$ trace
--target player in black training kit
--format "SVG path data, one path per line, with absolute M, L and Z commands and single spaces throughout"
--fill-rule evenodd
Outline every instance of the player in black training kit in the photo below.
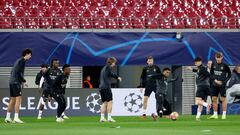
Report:
M 147 106 L 148 99 L 152 92 L 156 92 L 156 79 L 154 78 L 150 78 L 147 76 L 159 73 L 161 73 L 161 72 L 160 68 L 156 65 L 154 65 L 154 60 L 152 56 L 148 56 L 147 59 L 147 66 L 143 68 L 143 69 L 140 80 L 141 93 L 142 92 L 144 87 L 145 89 L 144 95 L 143 108 L 143 113 L 142 118 L 146 118 L 146 114 Z
M 62 72 L 59 68 L 59 60 L 57 59 L 52 59 L 51 63 L 51 67 L 45 72 L 43 76 L 44 78 L 44 84 L 42 96 L 44 104 L 40 104 L 38 116 L 38 119 L 41 119 L 42 117 L 42 113 L 44 109 L 44 107 L 46 103 L 47 102 L 51 100 L 51 93 L 53 85 L 54 80 L 55 82 L 56 77 L 60 75 Z M 63 114 L 63 117 L 67 119 L 68 117 Z
M 111 57 L 107 59 L 106 65 L 102 68 L 100 76 L 100 86 L 99 84 L 101 98 L 102 100 L 101 115 L 100 122 L 105 122 L 107 121 L 104 116 L 107 111 L 108 115 L 108 121 L 111 122 L 115 122 L 115 120 L 111 117 L 112 109 L 112 103 L 113 97 L 110 85 L 111 85 L 111 78 L 114 78 L 119 80 L 120 81 L 122 80 L 121 77 L 117 76 L 114 72 L 113 74 L 112 68 L 116 65 L 117 60 L 115 59 L 117 58 Z
M 211 105 L 207 103 L 206 102 L 207 98 L 210 94 L 210 78 L 211 78 L 210 74 L 207 69 L 207 68 L 202 65 L 202 59 L 200 57 L 196 57 L 194 61 L 195 65 L 196 67 L 197 65 L 197 69 L 193 69 L 192 67 L 188 67 L 189 70 L 191 70 L 197 74 L 196 80 L 197 88 L 196 96 L 195 101 L 196 99 L 196 104 L 198 105 L 198 109 L 196 119 L 198 122 L 200 119 L 200 118 L 203 106 L 205 106 L 207 108 L 207 112 L 209 112 Z
M 12 122 L 11 118 L 10 117 L 13 106 L 15 110 L 14 120 L 13 121 L 15 123 L 25 123 L 19 119 L 19 112 L 22 99 L 22 88 L 25 84 L 27 87 L 26 83 L 26 79 L 25 81 L 24 77 L 25 63 L 30 59 L 32 55 L 32 51 L 29 49 L 25 49 L 22 53 L 22 57 L 18 59 L 15 63 L 13 68 L 12 68 L 9 82 L 10 94 L 10 101 L 8 107 L 6 116 L 5 121 L 6 123 L 10 123 Z
M 64 96 L 67 82 L 71 71 L 70 66 L 71 65 L 65 64 L 62 69 L 63 71 L 64 72 L 60 74 L 60 75 L 56 77 L 55 81 L 53 83 L 52 91 L 51 93 L 53 94 L 51 94 L 53 98 L 57 101 L 58 105 L 57 112 L 57 117 L 56 122 L 62 122 L 65 120 L 62 117 L 62 115 L 64 111 L 66 108 L 66 101 Z
M 38 85 L 39 91 L 41 95 L 43 94 L 44 82 L 45 81 L 44 77 L 43 77 L 48 68 L 48 65 L 46 64 L 42 64 L 41 67 L 41 69 L 39 73 L 37 73 L 35 80 L 35 84 Z M 45 104 L 44 100 L 45 99 L 41 96 L 39 100 L 40 104 L 40 108 L 43 108 Z M 42 110 L 39 110 L 39 113 L 37 118 L 39 119 L 43 118 L 41 117 L 42 113 Z
M 157 80 L 156 81 L 156 91 L 155 95 L 156 101 L 156 109 L 157 113 L 153 113 L 152 116 L 155 121 L 159 115 L 160 118 L 161 117 L 163 116 L 164 102 L 167 102 L 166 97 L 167 96 L 168 84 L 177 80 L 179 78 L 172 79 L 168 79 L 171 73 L 171 69 L 169 68 L 164 68 L 162 73 L 154 74 L 148 76 L 149 78 Z M 170 109 L 172 108 L 167 108 Z
M 212 81 L 211 89 L 211 93 L 213 105 L 214 113 L 209 119 L 218 119 L 218 105 L 217 103 L 219 93 L 221 95 L 222 107 L 222 119 L 226 119 L 227 102 L 226 99 L 226 85 L 227 81 L 231 78 L 231 71 L 228 65 L 227 65 L 222 62 L 223 56 L 223 55 L 221 52 L 217 52 L 215 56 L 216 62 L 217 63 L 213 63 L 211 68 L 210 73 L 212 77 L 211 81 Z

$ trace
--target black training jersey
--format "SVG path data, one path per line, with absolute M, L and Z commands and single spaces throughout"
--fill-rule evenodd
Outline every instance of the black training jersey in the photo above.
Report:
M 40 85 L 40 81 L 44 74 L 41 70 L 39 73 L 38 72 L 35 78 L 35 83 L 36 85 Z
M 62 73 L 60 74 L 62 75 L 57 76 L 57 77 L 53 83 L 53 87 L 52 90 L 53 94 L 65 94 L 66 85 L 68 80 L 68 76 L 67 76 Z
M 156 83 L 154 82 L 156 82 L 155 78 L 150 78 L 149 76 L 156 74 L 160 74 L 161 72 L 160 68 L 156 65 L 151 65 L 153 66 L 147 66 L 143 68 L 140 80 L 140 86 L 143 87 L 156 87 Z
M 196 69 L 192 69 L 194 70 L 192 71 L 197 73 L 196 82 L 197 86 L 210 86 L 210 74 L 207 70 L 207 68 L 202 65 L 201 65 Z
M 50 87 L 51 89 L 54 82 L 57 77 L 57 76 L 61 75 L 62 71 L 59 69 L 55 69 L 52 68 L 48 69 L 44 75 L 43 74 L 45 81 L 44 85 L 46 85 L 44 87 L 49 89 Z
M 11 71 L 11 73 L 9 83 L 12 84 L 21 84 L 27 81 L 24 79 L 24 73 L 26 60 L 22 57 L 18 59 L 15 63 Z
M 110 89 L 111 81 L 110 79 L 113 78 L 117 79 L 118 77 L 114 72 L 113 74 L 112 68 L 108 65 L 106 65 L 106 67 L 105 65 L 101 71 L 100 78 L 100 83 L 99 88 L 102 89 Z
M 211 68 L 210 73 L 212 76 L 212 81 L 214 86 L 218 85 L 217 84 L 216 85 L 214 81 L 215 79 L 223 82 L 223 86 L 225 86 L 228 80 L 230 79 L 231 75 L 231 71 L 228 65 L 227 65 L 223 63 L 217 64 L 218 63 L 213 63 L 213 64 Z

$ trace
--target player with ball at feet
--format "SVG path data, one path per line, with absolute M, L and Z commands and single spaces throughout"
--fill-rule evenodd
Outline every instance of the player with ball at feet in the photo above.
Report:
M 166 67 L 167 68 L 164 68 L 162 73 L 160 74 L 149 75 L 150 78 L 155 78 L 156 80 L 156 92 L 155 96 L 156 100 L 156 110 L 157 112 L 152 114 L 152 117 L 155 121 L 158 117 L 158 115 L 161 119 L 163 116 L 163 105 L 166 98 L 168 88 L 168 84 L 177 80 L 178 78 L 179 77 L 172 79 L 168 79 L 171 74 L 171 69 Z
M 111 78 L 113 78 L 117 79 L 121 82 L 122 81 L 121 77 L 117 76 L 112 70 L 114 66 L 115 67 L 117 61 L 115 57 L 111 57 L 107 59 L 106 64 L 102 69 L 101 71 L 100 78 L 100 86 L 99 84 L 101 98 L 102 100 L 101 115 L 100 122 L 107 122 L 105 121 L 112 122 L 117 122 L 111 117 L 112 109 L 112 103 L 113 97 L 110 85 L 111 85 Z M 104 116 L 107 111 L 108 115 L 108 120 L 106 120 Z

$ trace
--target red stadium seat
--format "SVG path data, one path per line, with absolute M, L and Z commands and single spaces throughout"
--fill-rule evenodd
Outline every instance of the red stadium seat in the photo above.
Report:
M 190 28 L 223 29 L 221 28 L 235 29 L 239 28 L 239 24 L 240 0 L 213 0 L 209 1 L 205 0 L 160 0 L 162 1 L 156 0 L 0 0 L 0 17 L 4 17 L 1 24 L 9 28 L 9 24 L 13 28 L 68 28 L 109 28 L 113 29 L 120 28 L 132 28 L 136 29 L 149 28 L 163 28 L 167 29 L 172 28 L 180 29 L 185 28 Z

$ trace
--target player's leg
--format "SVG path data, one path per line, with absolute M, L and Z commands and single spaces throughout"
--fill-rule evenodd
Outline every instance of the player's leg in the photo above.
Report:
M 146 113 L 148 100 L 149 97 L 148 96 L 144 96 L 143 107 L 143 115 L 141 116 L 146 117 Z
M 151 95 L 152 91 L 150 88 L 146 88 L 144 93 L 143 106 L 143 111 L 142 118 L 146 118 L 146 113 L 148 100 L 150 95 Z
M 106 92 L 105 91 L 107 90 L 101 89 L 100 91 L 101 101 L 102 99 L 101 113 L 100 122 L 104 122 L 108 121 L 105 119 L 105 115 L 107 111 L 107 105 L 106 96 Z
M 39 101 L 40 103 L 38 115 L 37 119 L 42 119 L 42 114 L 44 109 L 45 103 L 45 102 L 48 100 L 43 97 L 40 97 Z
M 117 122 L 112 118 L 111 113 L 112 115 L 112 107 L 113 101 L 113 97 L 111 89 L 110 89 L 106 91 L 106 97 L 107 105 L 108 119 L 109 122 Z
M 17 96 L 16 99 L 15 105 L 14 109 L 15 107 L 14 121 L 16 123 L 25 123 L 19 119 L 19 115 L 20 107 L 22 99 L 22 96 Z
M 222 112 L 223 110 L 222 115 L 222 119 L 226 119 L 227 105 L 226 94 L 226 90 L 224 86 L 223 89 L 222 87 L 220 92 L 221 96 L 222 106 Z
M 158 106 L 157 111 L 158 116 L 162 118 L 163 114 L 163 107 L 164 99 L 164 95 L 160 93 L 156 93 L 156 98 Z
M 69 117 L 64 113 L 66 112 L 63 112 L 61 117 L 64 119 L 69 119 Z
M 212 98 L 212 102 L 214 113 L 211 117 L 208 118 L 210 119 L 218 119 L 218 100 L 217 102 L 218 99 L 219 91 L 218 87 L 214 86 L 212 86 L 211 93 Z
M 62 105 L 61 106 L 61 111 L 60 109 L 61 117 L 62 118 L 63 118 L 64 120 L 63 115 L 66 108 L 66 100 L 64 96 L 62 94 L 60 97 Z
M 222 103 L 222 112 L 223 110 L 222 115 L 222 119 L 226 119 L 227 106 L 227 102 L 226 97 L 221 97 Z
M 14 108 L 15 101 L 15 97 L 10 97 L 10 101 L 8 105 L 7 112 L 5 120 L 6 123 L 11 123 L 12 121 L 10 116 L 11 114 L 13 106 Z
M 61 115 L 62 115 L 64 108 L 64 101 L 61 96 L 57 95 L 54 95 L 54 98 L 58 104 L 57 113 L 57 117 L 56 122 L 62 122 L 65 120 L 63 119 L 62 119 Z
M 201 116 L 202 110 L 203 104 L 202 106 L 203 102 L 202 98 L 198 97 L 195 98 L 195 99 L 198 106 L 197 111 L 196 120 L 199 121 Z
M 108 101 L 107 104 L 108 120 L 110 122 L 117 122 L 112 118 L 111 113 L 112 115 L 112 107 L 113 101 L 111 100 L 112 101 Z
M 101 115 L 100 122 L 106 122 L 107 120 L 106 121 L 105 116 L 107 109 L 107 102 L 103 102 L 101 108 Z

